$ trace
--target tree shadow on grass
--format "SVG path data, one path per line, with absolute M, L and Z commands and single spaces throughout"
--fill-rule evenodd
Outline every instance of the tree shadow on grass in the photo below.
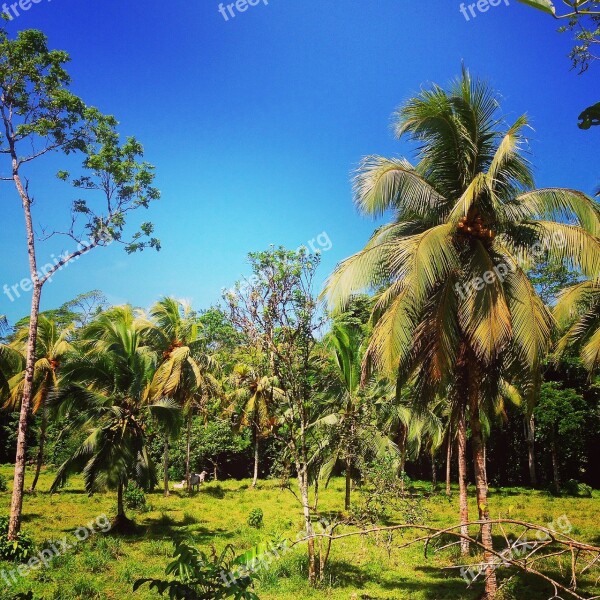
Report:
M 208 486 L 202 490 L 202 493 L 216 499 L 224 499 L 226 495 L 225 491 L 220 484 L 212 486 Z
M 330 561 L 327 572 L 333 588 L 344 588 L 363 589 L 370 583 L 386 590 L 382 596 L 379 592 L 369 592 L 357 597 L 362 598 L 375 598 L 379 600 L 397 598 L 399 592 L 412 594 L 418 592 L 425 598 L 432 600 L 474 600 L 480 597 L 481 593 L 478 589 L 469 590 L 464 581 L 451 576 L 439 568 L 433 567 L 415 568 L 415 570 L 427 571 L 429 576 L 433 575 L 440 581 L 420 581 L 414 576 L 405 577 L 378 572 L 373 574 L 367 567 L 360 567 L 343 560 Z
M 180 520 L 176 520 L 166 515 L 164 515 L 157 519 L 147 520 L 143 523 L 137 526 L 138 530 L 136 536 L 139 539 L 149 539 L 162 540 L 169 539 L 175 541 L 185 539 L 191 539 L 197 544 L 205 544 L 214 539 L 230 539 L 234 537 L 234 533 L 223 529 L 210 529 L 198 525 L 198 521 L 194 520 L 194 524 L 190 523 L 190 518 L 185 516 Z

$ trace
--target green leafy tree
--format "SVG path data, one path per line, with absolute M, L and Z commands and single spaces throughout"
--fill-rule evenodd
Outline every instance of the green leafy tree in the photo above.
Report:
M 379 291 L 374 311 L 375 324 L 367 355 L 369 364 L 397 379 L 400 386 L 412 381 L 416 401 L 424 406 L 453 387 L 455 400 L 468 410 L 471 429 L 479 520 L 489 520 L 482 411 L 492 410 L 500 394 L 502 376 L 532 391 L 539 385 L 539 368 L 551 340 L 552 323 L 550 315 L 528 279 L 524 267 L 533 264 L 540 253 L 546 250 L 553 261 L 567 260 L 587 273 L 597 273 L 600 266 L 600 248 L 596 237 L 600 232 L 599 212 L 594 202 L 582 193 L 565 189 L 534 189 L 529 162 L 520 153 L 526 119 L 521 116 L 506 132 L 501 129 L 498 97 L 489 87 L 466 72 L 448 91 L 436 85 L 407 102 L 396 114 L 396 135 L 407 135 L 418 144 L 419 163 L 413 167 L 407 160 L 370 156 L 363 161 L 355 181 L 355 203 L 367 215 L 392 214 L 392 222 L 378 229 L 364 249 L 341 263 L 331 277 L 327 287 L 331 306 L 343 306 L 354 293 L 370 288 Z M 491 525 L 481 525 L 486 566 L 486 598 L 495 598 L 497 587 L 492 550 Z
M 221 463 L 229 455 L 239 453 L 247 448 L 247 442 L 240 436 L 235 433 L 229 423 L 221 419 L 214 419 L 198 428 L 197 434 L 194 439 L 195 451 L 198 457 L 199 463 L 209 462 L 212 466 L 213 476 L 213 480 L 218 480 L 218 475 Z
M 117 490 L 117 512 L 115 528 L 126 530 L 132 525 L 125 515 L 123 492 L 129 480 L 148 490 L 156 484 L 155 468 L 148 454 L 147 422 L 154 418 L 163 429 L 173 429 L 178 422 L 179 408 L 172 400 L 164 399 L 150 402 L 150 386 L 156 366 L 156 355 L 144 342 L 144 323 L 136 319 L 131 308 L 124 306 L 106 311 L 90 324 L 82 334 L 82 349 L 63 367 L 60 384 L 50 403 L 58 417 L 68 417 L 70 430 L 87 430 L 88 435 L 74 454 L 61 465 L 50 490 L 57 491 L 73 473 L 83 473 L 86 491 L 90 494 L 105 487 Z
M 121 143 L 116 129 L 117 121 L 86 104 L 69 90 L 70 79 L 65 66 L 69 59 L 67 52 L 50 50 L 44 33 L 34 30 L 21 31 L 14 40 L 0 28 L 0 153 L 4 166 L 3 180 L 13 184 L 24 215 L 30 286 L 32 294 L 23 392 L 19 424 L 14 483 L 10 516 L 9 539 L 16 540 L 20 527 L 25 473 L 27 432 L 34 378 L 36 342 L 40 301 L 43 286 L 64 266 L 92 250 L 114 242 L 123 244 L 128 252 L 161 246 L 154 236 L 152 223 L 143 223 L 138 232 L 126 238 L 125 229 L 130 213 L 139 208 L 146 208 L 160 196 L 153 184 L 153 168 L 141 160 L 143 153 L 142 145 L 132 137 Z M 58 260 L 42 265 L 38 261 L 32 211 L 34 182 L 26 175 L 30 166 L 52 155 L 69 156 L 68 165 L 73 164 L 73 154 L 82 157 L 81 170 L 74 176 L 63 170 L 58 173 L 60 180 L 71 183 L 78 195 L 72 206 L 67 230 L 52 232 L 45 237 L 67 236 L 74 249 L 61 255 Z M 35 197 L 37 206 L 51 201 L 53 208 L 61 204 L 54 193 L 48 201 L 41 190 Z
M 538 437 L 549 446 L 552 466 L 553 480 L 553 486 L 556 493 L 561 492 L 560 453 L 569 450 L 582 439 L 578 432 L 585 430 L 588 407 L 582 396 L 573 389 L 565 388 L 554 382 L 547 382 L 542 385 L 539 403 L 535 410 Z
M 303 251 L 296 252 L 281 247 L 249 254 L 252 276 L 247 280 L 237 283 L 235 287 L 224 295 L 231 321 L 252 347 L 268 356 L 272 371 L 285 393 L 284 402 L 279 411 L 280 423 L 278 435 L 285 445 L 286 450 L 295 469 L 303 512 L 308 554 L 308 576 L 311 584 L 316 584 L 318 575 L 312 519 L 313 509 L 309 500 L 311 443 L 309 427 L 316 411 L 315 374 L 318 341 L 317 336 L 323 325 L 325 318 L 315 294 L 315 276 L 319 261 L 319 255 L 310 255 Z

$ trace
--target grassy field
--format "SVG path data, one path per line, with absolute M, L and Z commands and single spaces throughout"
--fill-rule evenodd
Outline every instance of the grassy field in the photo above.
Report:
M 8 590 L 0 576 L 0 600 L 11 599 L 16 593 L 32 590 L 36 599 L 148 599 L 160 597 L 146 588 L 132 594 L 132 583 L 140 577 L 161 577 L 172 554 L 174 539 L 185 538 L 206 549 L 213 543 L 219 550 L 230 542 L 239 553 L 259 543 L 283 535 L 294 539 L 302 527 L 302 518 L 296 500 L 289 491 L 281 490 L 275 481 L 262 482 L 257 490 L 248 489 L 248 481 L 209 482 L 193 498 L 177 492 L 167 500 L 159 493 L 148 495 L 149 512 L 129 514 L 139 525 L 139 534 L 128 538 L 99 533 L 80 543 L 53 561 L 49 567 L 33 571 Z M 333 547 L 327 580 L 319 589 L 311 590 L 305 583 L 306 562 L 304 548 L 298 547 L 276 561 L 262 574 L 256 590 L 262 600 L 334 599 L 407 599 L 416 600 L 477 599 L 481 593 L 479 587 L 469 589 L 456 571 L 444 568 L 456 563 L 455 551 L 451 549 L 425 559 L 422 545 L 399 550 L 387 547 L 384 539 L 357 537 L 337 541 Z M 80 479 L 74 479 L 64 491 L 52 496 L 47 493 L 53 473 L 44 472 L 36 495 L 26 497 L 23 528 L 39 543 L 64 538 L 74 541 L 73 531 L 103 514 L 114 515 L 115 499 L 113 494 L 86 495 Z M 555 498 L 543 492 L 511 488 L 490 491 L 492 516 L 509 517 L 544 524 L 566 514 L 573 527 L 571 535 L 583 541 L 600 543 L 600 492 L 594 492 L 593 498 Z M 442 493 L 426 500 L 425 505 L 430 512 L 429 523 L 440 527 L 455 524 L 459 503 L 456 494 L 449 500 Z M 548 589 L 533 579 L 515 576 L 506 589 L 506 598 L 541 600 L 552 596 Z M 323 512 L 340 512 L 343 507 L 343 483 L 342 479 L 333 481 L 328 490 L 323 491 L 320 505 Z M 255 529 L 247 525 L 248 514 L 257 506 L 264 511 L 264 528 Z M 0 514 L 7 514 L 10 502 L 9 492 L 0 493 Z M 6 465 L 0 471 L 11 481 L 12 469 Z M 14 565 L 0 562 L 0 570 L 14 569 Z

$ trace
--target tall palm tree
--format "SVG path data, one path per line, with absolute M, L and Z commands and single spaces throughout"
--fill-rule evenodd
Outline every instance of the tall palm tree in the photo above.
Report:
M 533 391 L 539 381 L 540 363 L 548 348 L 553 319 L 528 280 L 524 268 L 545 250 L 553 260 L 566 260 L 586 273 L 599 273 L 600 261 L 599 243 L 600 223 L 597 205 L 584 194 L 568 189 L 535 189 L 529 162 L 522 156 L 526 118 L 522 116 L 506 130 L 500 115 L 498 97 L 489 87 L 464 71 L 461 78 L 447 90 L 435 85 L 409 101 L 395 114 L 396 136 L 407 136 L 418 144 L 418 165 L 403 159 L 369 156 L 361 164 L 355 180 L 355 203 L 367 215 L 391 214 L 392 222 L 377 229 L 364 249 L 341 263 L 330 278 L 327 287 L 331 304 L 340 307 L 358 290 L 382 288 L 374 308 L 375 325 L 367 355 L 372 365 L 398 378 L 399 385 L 412 380 L 418 403 L 428 403 L 452 382 L 469 411 L 480 521 L 489 520 L 481 411 L 498 396 L 501 374 Z M 493 563 L 491 525 L 481 525 L 486 567 L 486 598 L 493 598 L 498 590 Z
M 191 429 L 194 413 L 198 410 L 205 410 L 210 397 L 218 396 L 220 387 L 216 378 L 210 373 L 216 369 L 215 361 L 205 350 L 205 343 L 201 335 L 201 327 L 196 314 L 189 303 L 183 300 L 167 297 L 156 303 L 150 310 L 150 319 L 145 321 L 145 335 L 151 345 L 162 358 L 153 378 L 150 394 L 153 400 L 164 398 L 174 399 L 183 410 L 187 422 L 186 467 L 186 480 L 190 486 Z M 164 454 L 164 495 L 169 496 L 168 467 L 169 436 L 165 433 Z
M 50 393 L 56 389 L 58 381 L 58 372 L 64 356 L 73 349 L 69 340 L 72 331 L 72 327 L 66 327 L 61 330 L 56 321 L 44 315 L 40 315 L 38 320 L 35 362 L 31 405 L 33 414 L 41 413 L 41 422 L 39 435 L 35 474 L 29 491 L 33 492 L 36 488 L 43 463 L 48 421 L 47 400 Z M 24 367 L 9 380 L 9 393 L 4 405 L 4 409 L 15 410 L 20 407 L 26 375 Z M 29 335 L 29 325 L 27 321 L 17 331 L 9 347 L 20 353 L 23 358 L 24 365 Z
M 283 399 L 285 393 L 278 386 L 277 377 L 264 375 L 257 369 L 249 364 L 240 363 L 235 366 L 230 379 L 234 389 L 228 396 L 230 403 L 229 412 L 242 415 L 237 421 L 238 429 L 250 428 L 251 432 L 254 451 L 254 463 L 252 487 L 256 487 L 258 479 L 259 465 L 259 439 L 268 435 L 272 431 L 277 419 L 272 415 L 275 404 Z
M 148 454 L 146 427 L 147 420 L 153 418 L 166 430 L 174 427 L 180 409 L 170 400 L 149 401 L 149 391 L 157 360 L 154 351 L 143 343 L 144 324 L 136 319 L 130 307 L 124 306 L 106 311 L 85 328 L 82 334 L 82 348 L 63 368 L 59 387 L 49 402 L 59 416 L 68 417 L 72 429 L 88 430 L 88 435 L 79 448 L 60 467 L 51 488 L 52 493 L 63 485 L 72 473 L 83 473 L 86 491 L 90 494 L 106 486 L 117 491 L 117 513 L 114 527 L 127 530 L 131 523 L 126 517 L 123 500 L 123 492 L 127 482 L 132 480 L 147 488 L 156 484 L 155 468 Z

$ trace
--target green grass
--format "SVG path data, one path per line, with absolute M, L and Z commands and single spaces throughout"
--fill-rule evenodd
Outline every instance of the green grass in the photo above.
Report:
M 184 538 L 207 550 L 213 543 L 219 550 L 231 542 L 239 553 L 259 543 L 281 535 L 292 538 L 302 530 L 302 518 L 297 502 L 289 491 L 281 490 L 275 481 L 261 482 L 257 490 L 248 489 L 248 481 L 208 482 L 194 498 L 176 492 L 167 500 L 160 493 L 148 494 L 149 512 L 128 514 L 140 525 L 138 536 L 126 537 L 98 533 L 58 558 L 48 568 L 35 571 L 12 587 L 9 595 L 0 576 L 0 599 L 11 598 L 16 593 L 32 590 L 38 599 L 150 599 L 160 597 L 146 588 L 132 594 L 132 583 L 140 577 L 161 577 L 172 553 L 174 539 Z M 456 555 L 453 549 L 425 558 L 422 545 L 400 550 L 387 548 L 383 535 L 379 540 L 365 537 L 348 538 L 334 543 L 326 581 L 319 589 L 311 590 L 305 582 L 306 563 L 304 548 L 298 547 L 271 564 L 258 583 L 257 592 L 262 600 L 337 599 L 409 599 L 414 600 L 477 599 L 482 591 L 478 586 L 469 590 L 456 571 L 444 568 L 456 563 Z M 39 544 L 67 536 L 72 540 L 74 530 L 103 514 L 114 515 L 115 496 L 111 493 L 86 496 L 80 479 L 74 478 L 63 492 L 51 496 L 47 493 L 53 473 L 43 472 L 37 494 L 25 497 L 23 529 Z M 555 498 L 543 492 L 511 488 L 491 491 L 490 505 L 493 516 L 508 517 L 544 524 L 566 513 L 574 529 L 572 535 L 580 540 L 599 544 L 600 494 L 594 491 L 593 498 Z M 443 495 L 433 496 L 426 501 L 432 525 L 442 527 L 457 523 L 458 501 L 456 493 L 450 501 Z M 510 582 L 507 598 L 543 599 L 551 596 L 545 586 L 532 579 L 518 576 Z M 335 480 L 321 493 L 320 508 L 323 513 L 340 512 L 343 507 L 343 479 Z M 264 514 L 264 525 L 260 530 L 247 525 L 248 516 L 254 507 L 260 507 Z M 10 502 L 10 492 L 0 493 L 0 514 L 7 514 Z M 12 469 L 7 466 L 0 469 L 11 485 Z M 14 565 L 0 562 L 0 569 L 13 569 Z M 396 535 L 396 544 L 404 541 Z M 471 504 L 471 515 L 477 509 Z

